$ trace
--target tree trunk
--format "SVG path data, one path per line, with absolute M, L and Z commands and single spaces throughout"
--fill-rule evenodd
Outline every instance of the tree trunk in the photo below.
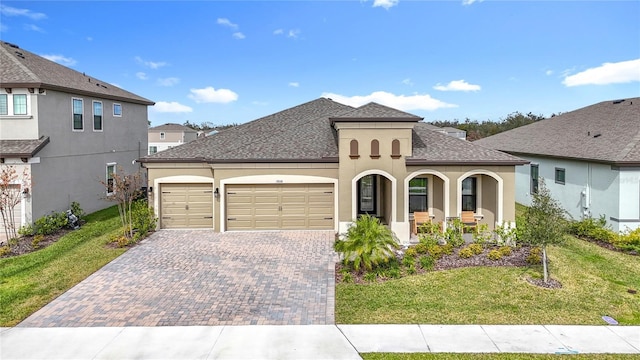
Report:
M 542 248 L 543 262 L 543 268 L 544 282 L 547 283 L 548 281 L 548 270 L 547 261 L 546 246 L 543 246 Z

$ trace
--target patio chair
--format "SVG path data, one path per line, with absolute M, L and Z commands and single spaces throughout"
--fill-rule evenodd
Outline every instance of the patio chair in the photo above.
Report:
M 414 212 L 414 214 L 413 233 L 418 234 L 418 229 L 422 224 L 431 222 L 431 218 L 429 212 Z
M 463 230 L 466 229 L 472 229 L 475 231 L 477 228 L 478 221 L 475 217 L 475 215 L 473 211 L 463 211 L 461 212 L 461 216 L 460 218 L 463 225 Z

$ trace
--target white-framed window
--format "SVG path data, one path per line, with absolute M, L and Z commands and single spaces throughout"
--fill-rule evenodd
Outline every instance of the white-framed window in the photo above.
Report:
M 114 176 L 116 173 L 116 163 L 108 163 L 106 167 L 106 189 L 107 195 L 113 194 L 115 190 L 114 187 Z
M 149 146 L 149 154 L 153 154 L 157 153 L 158 149 L 157 151 L 157 146 Z
M 26 115 L 28 114 L 27 107 L 27 95 L 25 94 L 13 94 L 13 114 L 16 115 Z
M 93 130 L 96 131 L 102 131 L 103 129 L 102 102 L 98 101 L 93 101 Z
M 160 132 L 160 139 L 163 140 L 165 139 L 165 134 L 164 132 Z
M 116 117 L 121 117 L 122 115 L 122 105 L 118 103 L 114 103 L 113 106 L 113 116 Z
M 84 131 L 83 120 L 83 100 L 79 98 L 72 98 L 72 109 L 73 113 L 72 122 L 72 129 L 75 131 Z
M 0 94 L 0 115 L 8 115 L 8 98 L 7 94 Z

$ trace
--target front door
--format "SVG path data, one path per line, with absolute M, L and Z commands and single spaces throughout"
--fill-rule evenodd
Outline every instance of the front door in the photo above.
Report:
M 367 175 L 358 180 L 358 214 L 364 214 L 377 215 L 376 206 L 377 208 L 376 200 L 377 186 L 376 175 Z

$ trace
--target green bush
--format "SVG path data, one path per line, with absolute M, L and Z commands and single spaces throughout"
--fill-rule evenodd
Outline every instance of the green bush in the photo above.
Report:
M 32 248 L 35 249 L 39 248 L 40 244 L 41 241 L 44 240 L 44 235 L 42 235 L 38 234 L 33 237 L 31 244 Z
M 402 264 L 407 267 L 412 266 L 415 264 L 415 257 L 407 256 L 405 256 L 402 260 Z
M 348 273 L 344 274 L 343 273 L 342 282 L 345 283 L 353 283 L 354 281 L 352 274 Z
M 533 265 L 537 265 L 542 263 L 542 249 L 539 247 L 532 247 L 529 252 L 529 253 L 525 260 L 528 264 Z
M 21 236 L 30 236 L 34 234 L 35 232 L 35 230 L 32 224 L 26 224 L 18 229 L 18 234 Z
M 591 217 L 580 220 L 571 222 L 569 226 L 569 232 L 574 235 L 579 237 L 602 241 L 610 243 L 614 242 L 616 238 L 616 233 L 607 225 L 605 216 L 601 216 L 598 220 Z
M 415 249 L 418 254 L 424 254 L 428 253 L 428 246 L 424 243 L 420 242 L 413 247 Z
M 73 201 L 70 206 L 70 209 L 72 212 L 78 219 L 79 220 L 83 219 L 86 214 L 85 213 L 78 202 L 74 201 Z
M 415 264 L 413 264 L 407 267 L 407 274 L 412 275 L 416 274 L 417 271 L 415 267 Z
M 484 248 L 481 244 L 475 243 L 471 244 L 468 247 L 472 252 L 475 255 L 483 254 Z
M 375 282 L 377 278 L 377 276 L 376 274 L 372 272 L 369 272 L 364 275 L 364 280 L 368 282 Z
M 149 207 L 146 200 L 138 200 L 133 203 L 131 212 L 132 222 L 133 227 L 136 231 L 133 238 L 134 242 L 136 242 L 146 237 L 149 232 L 154 230 L 156 226 L 156 219 L 154 215 L 153 209 Z
M 4 246 L 0 246 L 0 257 L 6 256 L 7 255 L 11 253 L 11 251 L 10 246 L 6 245 Z
M 459 250 L 458 255 L 461 258 L 465 258 L 463 259 L 469 258 L 475 255 L 471 248 L 470 247 L 466 247 Z
M 431 256 L 424 256 L 420 258 L 420 265 L 423 269 L 428 271 L 433 269 L 433 268 L 435 264 L 435 259 Z
M 354 269 L 358 271 L 362 265 L 366 270 L 370 270 L 378 265 L 389 262 L 391 258 L 395 258 L 394 250 L 399 247 L 390 229 L 381 223 L 378 218 L 368 215 L 364 215 L 354 222 L 354 224 L 348 229 L 345 240 L 341 240 L 337 239 L 333 246 L 335 251 L 342 254 L 345 263 L 351 263 Z
M 415 247 L 410 247 L 404 252 L 405 257 L 416 257 L 418 253 Z
M 444 253 L 443 252 L 443 247 L 439 245 L 430 245 L 428 248 L 428 253 L 433 257 L 436 259 L 440 259 Z
M 496 261 L 502 258 L 503 257 L 502 253 L 498 250 L 496 249 L 494 249 L 490 251 L 489 252 L 487 255 L 488 258 L 493 261 Z
M 59 213 L 53 213 L 49 215 L 46 215 L 36 220 L 34 224 L 35 234 L 40 235 L 50 235 L 55 233 L 63 228 L 68 225 L 68 220 L 66 215 L 63 211 Z
M 450 244 L 455 247 L 461 247 L 465 242 L 463 236 L 463 225 L 460 219 L 453 219 L 447 228 L 445 232 L 445 238 L 448 244 Z
M 501 246 L 498 250 L 501 254 L 503 256 L 508 256 L 512 254 L 512 248 L 509 246 Z
M 446 244 L 440 246 L 442 253 L 445 254 L 449 255 L 453 254 L 453 245 L 451 244 Z
M 632 231 L 626 231 L 622 234 L 621 234 L 614 240 L 613 245 L 618 249 L 628 251 L 634 251 L 640 254 L 640 227 Z

